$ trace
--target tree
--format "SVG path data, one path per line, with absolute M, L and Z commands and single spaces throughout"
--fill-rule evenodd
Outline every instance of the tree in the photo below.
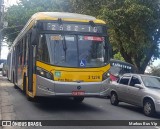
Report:
M 9 28 L 5 29 L 3 32 L 3 36 L 6 37 L 7 42 L 11 43 L 9 44 L 11 45 L 18 34 L 22 29 L 32 15 L 38 12 L 45 12 L 50 11 L 54 12 L 58 11 L 60 12 L 62 11 L 67 12 L 65 11 L 71 12 L 72 7 L 71 9 L 69 2 L 71 1 L 61 0 L 62 1 L 56 0 L 46 0 L 48 1 L 40 0 L 19 0 L 21 1 L 17 4 L 19 5 L 14 5 L 8 8 L 6 13 L 5 15 L 5 19 L 8 23 L 9 24 Z
M 160 63 L 159 65 L 155 67 L 156 66 L 152 66 L 150 67 L 151 69 L 151 75 L 155 76 L 159 76 L 160 78 Z
M 70 0 L 70 2 L 72 6 L 73 11 L 77 13 L 86 14 L 91 15 L 97 17 L 99 14 L 100 16 L 100 12 L 101 8 L 105 5 L 107 5 L 111 2 L 108 2 L 111 0 Z
M 114 56 L 114 59 L 121 60 L 121 61 L 125 61 L 121 54 L 120 53 L 119 51 L 118 54 L 117 52 Z
M 112 45 L 115 49 L 119 50 L 121 54 L 125 61 L 134 65 L 137 69 L 139 73 L 144 73 L 145 69 L 152 57 L 159 58 L 159 50 L 157 41 L 155 33 L 157 29 L 158 27 L 159 29 L 159 16 L 157 15 L 156 4 L 154 3 L 158 3 L 158 0 L 142 0 L 114 0 L 114 3 L 110 6 L 104 6 L 102 10 L 102 14 L 100 17 L 104 19 L 107 19 L 111 29 L 110 30 L 110 41 Z
M 6 15 L 6 19 L 9 23 L 10 28 L 5 31 L 5 35 L 8 41 L 12 42 L 17 35 L 17 31 L 20 31 L 21 29 L 20 25 L 25 25 L 25 24 L 31 16 L 33 14 L 40 11 L 56 11 L 73 12 L 91 15 L 102 19 L 106 20 L 109 27 L 109 32 L 110 42 L 113 48 L 113 51 L 117 52 L 118 57 L 122 56 L 126 62 L 133 64 L 137 69 L 139 73 L 144 73 L 145 70 L 150 61 L 160 57 L 159 54 L 159 50 L 157 41 L 159 37 L 160 31 L 160 10 L 158 6 L 160 0 L 59 0 L 47 0 L 47 2 L 43 0 L 20 0 L 19 4 L 9 8 Z

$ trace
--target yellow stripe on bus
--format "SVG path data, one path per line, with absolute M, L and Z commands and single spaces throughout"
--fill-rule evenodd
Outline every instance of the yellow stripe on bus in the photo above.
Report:
M 103 67 L 95 68 L 71 68 L 59 67 L 46 64 L 39 61 L 36 62 L 36 66 L 37 66 L 51 73 L 54 77 L 54 81 L 71 82 L 75 82 L 79 81 L 86 82 L 100 82 L 102 81 L 102 77 L 103 73 L 109 71 L 110 67 L 110 64 L 107 65 Z

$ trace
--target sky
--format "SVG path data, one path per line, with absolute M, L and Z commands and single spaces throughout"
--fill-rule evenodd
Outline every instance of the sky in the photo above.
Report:
M 7 57 L 8 51 L 9 51 L 7 46 L 3 46 L 2 48 L 1 57 L 2 59 L 6 59 Z M 19 0 L 4 0 L 4 3 L 6 7 L 10 6 L 17 3 Z M 153 64 L 154 66 L 158 66 L 156 65 L 160 64 L 160 59 L 158 59 L 154 61 Z
M 160 65 L 160 59 L 158 59 L 154 61 L 153 64 L 155 66 Z
M 7 44 L 2 43 L 6 46 L 2 46 L 1 54 L 1 58 L 4 59 L 6 59 L 8 54 L 8 50 L 9 51 L 7 46 L 5 45 Z M 7 7 L 12 6 L 12 5 L 17 3 L 19 0 L 4 0 L 4 4 L 6 8 Z
M 15 4 L 20 0 L 4 0 L 4 4 L 6 7 L 11 6 L 14 4 Z

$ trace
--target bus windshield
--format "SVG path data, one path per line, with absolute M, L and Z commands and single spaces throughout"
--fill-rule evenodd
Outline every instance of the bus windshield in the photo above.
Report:
M 106 65 L 105 56 L 105 38 L 103 37 L 96 36 L 74 35 L 70 35 L 52 34 L 46 34 L 42 36 L 46 39 L 46 44 L 48 47 L 50 61 L 49 63 L 53 65 L 67 67 L 101 67 L 105 65 Z

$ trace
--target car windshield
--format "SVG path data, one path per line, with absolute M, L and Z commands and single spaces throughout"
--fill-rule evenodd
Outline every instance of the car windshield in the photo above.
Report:
M 105 61 L 105 39 L 104 37 L 94 36 L 69 35 L 53 34 L 45 34 L 46 38 L 50 57 L 50 64 L 56 65 L 56 66 L 75 67 L 100 67 L 105 65 L 106 64 Z
M 160 78 L 158 77 L 144 76 L 142 76 L 142 81 L 143 79 L 144 84 L 146 87 L 155 88 L 160 88 Z

